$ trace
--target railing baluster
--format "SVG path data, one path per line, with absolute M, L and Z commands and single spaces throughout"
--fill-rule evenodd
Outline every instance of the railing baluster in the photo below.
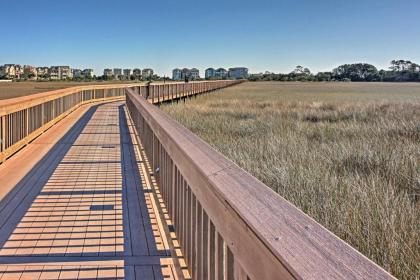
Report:
M 192 200 L 191 191 L 188 185 L 187 186 L 187 199 L 186 220 L 186 227 L 185 231 L 186 231 L 185 241 L 187 245 L 185 251 L 187 264 L 191 272 L 192 263 L 191 258 L 191 253 L 192 247 L 191 245 L 192 241 L 192 237 L 191 230 L 192 232 L 191 220 L 192 214 L 191 216 L 192 206 Z
M 228 280 L 234 280 L 234 258 L 233 254 L 230 249 L 225 242 L 224 249 L 224 267 L 225 279 Z
M 196 275 L 197 275 L 196 279 L 203 279 L 202 274 L 202 255 L 203 251 L 202 234 L 203 234 L 202 229 L 202 208 L 200 203 L 197 199 L 196 206 L 196 247 L 195 245 L 196 251 Z
M 215 255 L 215 272 L 216 280 L 223 280 L 224 278 L 224 242 L 221 235 L 216 231 L 215 233 L 216 235 L 216 243 L 215 250 L 216 248 Z
M 208 270 L 209 263 L 208 261 L 209 247 L 208 249 L 209 237 L 209 232 L 208 228 L 209 224 L 209 219 L 203 207 L 202 209 L 202 221 L 201 225 L 202 229 L 201 241 L 202 245 L 201 262 L 202 269 L 201 274 L 202 279 L 209 279 Z
M 6 140 L 6 121 L 5 123 L 6 116 L 1 116 L 0 120 L 1 124 L 1 135 L 0 142 L 1 140 L 0 146 L 1 144 L 1 149 L 2 155 L 5 150 Z M 2 162 L 4 159 L 4 155 L 1 159 Z
M 208 251 L 208 261 L 209 271 L 208 276 L 209 274 L 209 280 L 215 280 L 216 278 L 216 234 L 215 227 L 211 220 L 209 218 L 209 226 Z

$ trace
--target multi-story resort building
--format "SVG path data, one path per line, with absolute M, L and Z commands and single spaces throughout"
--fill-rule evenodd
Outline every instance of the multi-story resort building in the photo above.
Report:
M 130 79 L 131 75 L 131 69 L 124 69 L 123 71 L 123 75 L 125 79 Z
M 191 80 L 195 80 L 200 79 L 199 72 L 200 71 L 196 68 L 192 68 L 191 70 L 190 68 L 190 78 Z
M 215 75 L 215 69 L 213 68 L 209 68 L 205 70 L 205 77 L 206 79 L 210 79 L 214 77 Z
M 248 68 L 242 67 L 235 67 L 233 68 L 229 68 L 228 76 L 229 78 L 238 79 L 244 79 L 248 77 Z
M 103 75 L 106 77 L 111 78 L 114 74 L 113 70 L 108 68 L 106 69 L 104 69 Z
M 49 75 L 50 79 L 55 80 L 62 80 L 69 79 L 73 77 L 71 69 L 69 66 L 51 66 L 49 71 Z
M 190 74 L 189 75 L 190 70 L 187 68 L 183 68 L 181 71 L 181 79 L 184 80 L 187 78 L 189 78 Z
M 93 69 L 86 69 L 82 70 L 78 69 L 72 69 L 74 79 L 75 78 L 93 78 L 94 74 L 94 73 Z
M 122 69 L 120 68 L 114 68 L 113 71 L 114 77 L 115 79 L 119 79 L 123 74 Z
M 35 79 L 65 80 L 74 78 L 79 79 L 90 79 L 95 78 L 94 69 L 86 69 L 82 70 L 77 68 L 72 69 L 68 66 L 35 67 L 30 65 L 26 65 L 22 66 L 18 64 L 5 64 L 0 66 L 0 79 L 30 79 L 37 80 Z M 103 71 L 104 76 L 111 79 L 124 79 L 129 80 L 133 75 L 136 79 L 145 78 L 150 78 L 154 76 L 154 72 L 153 69 L 147 68 L 143 69 L 137 68 L 133 70 L 126 68 L 127 69 L 116 68 L 112 69 L 108 68 Z M 193 70 L 193 76 L 196 75 Z
M 84 77 L 82 75 L 82 70 L 80 69 L 72 69 L 73 77 L 76 78 L 80 78 Z
M 28 79 L 35 80 L 37 79 L 37 72 L 36 68 L 30 65 L 24 65 L 23 69 L 23 73 L 24 77 Z
M 142 70 L 142 78 L 151 78 L 154 74 L 154 73 L 153 69 L 147 68 L 146 68 Z
M 113 68 L 115 69 L 104 69 L 104 76 L 109 78 L 113 77 L 115 79 L 123 79 L 127 80 L 131 78 L 132 74 L 136 79 L 145 78 L 147 78 L 152 77 L 154 73 L 153 70 L 154 69 L 146 68 L 142 70 L 138 68 L 136 68 L 132 70 L 127 68 L 125 69 L 117 68 Z
M 2 65 L 4 66 L 0 66 L 0 78 L 6 78 L 8 74 L 8 69 L 7 71 L 6 66 Z
M 94 70 L 92 69 L 84 69 L 81 74 L 83 74 L 81 75 L 85 78 L 93 78 L 94 76 Z
M 182 70 L 178 68 L 175 68 L 172 72 L 172 79 L 175 80 L 182 80 L 186 79 L 191 80 L 195 80 L 200 79 L 199 72 L 200 71 L 196 68 L 189 69 L 187 68 L 183 68 Z
M 227 78 L 228 74 L 228 72 L 226 69 L 222 68 L 216 68 L 218 69 L 211 68 L 207 68 L 205 71 L 205 78 L 208 79 L 223 79 Z
M 229 68 L 228 72 L 226 69 L 222 68 L 217 68 L 216 70 L 213 68 L 209 68 L 205 70 L 205 78 L 208 79 L 223 79 L 227 78 L 236 79 L 243 79 L 248 77 L 248 68 L 242 67 L 236 67 L 232 68 Z
M 0 77 L 3 77 L 11 79 L 15 79 L 15 78 L 19 79 L 24 72 L 22 66 L 18 64 L 6 64 L 0 67 Z
M 36 69 L 37 73 L 37 77 L 40 78 L 48 78 L 49 76 L 49 67 L 44 66 L 42 67 L 37 67 Z
M 141 69 L 137 68 L 133 69 L 133 76 L 138 79 L 139 78 L 141 78 Z
M 178 68 L 174 68 L 176 69 L 173 69 L 172 74 L 172 79 L 175 80 L 182 80 L 182 70 Z
M 228 74 L 227 70 L 223 68 L 219 68 L 215 70 L 215 76 L 216 78 L 221 79 L 227 78 Z

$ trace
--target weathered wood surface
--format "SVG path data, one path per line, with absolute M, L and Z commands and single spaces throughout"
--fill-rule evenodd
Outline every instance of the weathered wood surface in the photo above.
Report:
M 163 203 L 156 201 L 155 190 L 148 175 L 140 149 L 132 143 L 136 140 L 131 122 L 127 117 L 123 101 L 90 106 L 67 132 L 64 136 L 51 129 L 31 145 L 46 145 L 52 147 L 14 187 L 0 202 L 0 279 L 178 279 L 181 274 L 176 263 L 176 259 L 172 257 L 172 248 L 167 236 L 167 224 L 156 206 Z M 11 161 L 19 160 L 22 167 L 26 165 L 25 158 L 13 157 L 7 164 L 0 166 L 0 172 L 5 180 L 14 177 L 13 173 L 3 174 L 4 168 L 8 167 Z
M 394 279 L 391 275 L 333 234 L 262 183 L 216 151 L 198 137 L 145 100 L 131 89 L 128 89 L 126 102 L 149 160 L 156 172 L 157 181 L 186 259 L 194 279 L 299 279 Z

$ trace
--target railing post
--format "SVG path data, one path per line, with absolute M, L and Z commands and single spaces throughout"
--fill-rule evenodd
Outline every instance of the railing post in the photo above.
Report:
M 25 137 L 29 135 L 29 108 L 27 108 L 25 109 L 26 113 L 26 133 Z
M 171 83 L 170 87 L 171 89 L 171 94 L 173 100 L 174 98 L 174 87 Z
M 6 115 L 2 116 L 1 117 L 1 127 L 2 131 L 1 136 L 0 142 L 1 140 L 0 146 L 1 144 L 1 152 L 3 153 L 5 151 L 6 135 L 6 125 L 5 121 Z M 3 159 L 4 161 L 4 158 Z
M 156 86 L 158 87 L 159 97 L 159 102 L 160 104 L 163 100 L 163 93 L 161 85 Z

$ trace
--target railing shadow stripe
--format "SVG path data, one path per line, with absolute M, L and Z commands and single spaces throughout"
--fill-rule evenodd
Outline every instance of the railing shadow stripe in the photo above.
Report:
M 58 142 L 25 176 L 0 202 L 0 247 L 2 247 L 14 229 L 25 214 L 34 200 L 40 192 L 64 157 L 71 147 L 71 144 L 61 144 L 60 141 L 67 141 L 71 143 L 75 142 L 79 134 L 86 125 L 97 109 L 99 105 L 95 105 L 88 110 L 75 124 Z

